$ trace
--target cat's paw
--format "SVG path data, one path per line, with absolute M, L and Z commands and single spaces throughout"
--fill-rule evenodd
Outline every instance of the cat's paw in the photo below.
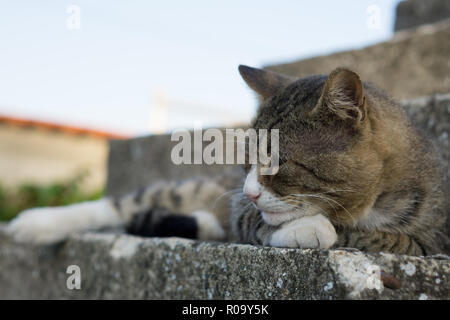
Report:
M 43 244 L 49 244 L 57 242 L 64 239 L 67 236 L 68 226 L 63 224 L 61 220 L 61 213 L 59 208 L 35 208 L 33 209 L 29 209 L 22 212 L 8 224 L 6 231 L 15 241 L 24 243 Z
M 200 240 L 212 240 L 217 241 L 224 240 L 226 236 L 225 232 L 217 218 L 211 212 L 199 210 L 192 213 L 192 215 L 196 218 L 198 229 L 197 238 Z
M 329 220 L 322 215 L 309 216 L 298 219 L 285 224 L 280 229 L 273 233 L 270 242 L 271 246 L 279 247 L 300 248 L 314 248 L 329 249 L 337 240 L 337 235 L 333 226 Z

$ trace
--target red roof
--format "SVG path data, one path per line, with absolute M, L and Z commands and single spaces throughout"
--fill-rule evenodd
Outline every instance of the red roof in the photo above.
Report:
M 59 124 L 43 121 L 27 119 L 20 118 L 8 116 L 0 115 L 0 124 L 5 123 L 9 125 L 20 127 L 32 127 L 62 132 L 63 133 L 74 135 L 87 135 L 103 139 L 126 139 L 130 137 L 122 134 L 117 134 L 104 131 L 83 128 L 61 124 Z

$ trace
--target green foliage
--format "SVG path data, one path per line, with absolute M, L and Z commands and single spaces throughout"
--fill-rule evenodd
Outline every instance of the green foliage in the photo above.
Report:
M 90 193 L 83 192 L 81 189 L 80 184 L 83 178 L 82 175 L 66 183 L 56 183 L 44 186 L 32 184 L 26 184 L 19 187 L 15 190 L 10 190 L 5 188 L 0 185 L 0 221 L 6 221 L 10 220 L 23 210 L 34 207 L 51 206 L 58 206 L 85 201 L 94 200 L 103 196 L 103 190 Z

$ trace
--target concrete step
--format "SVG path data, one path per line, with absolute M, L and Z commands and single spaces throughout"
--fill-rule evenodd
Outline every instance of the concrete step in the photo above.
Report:
M 364 254 L 356 250 L 334 250 L 330 251 L 287 249 L 242 245 L 200 242 L 176 238 L 160 238 L 146 239 L 124 235 L 94 233 L 75 236 L 59 246 L 35 247 L 16 244 L 4 236 L 0 227 L 0 299 L 450 299 L 450 256 L 439 256 L 423 258 L 385 254 Z M 72 274 L 66 273 L 68 266 L 79 266 L 81 278 L 80 289 L 69 290 L 66 283 Z

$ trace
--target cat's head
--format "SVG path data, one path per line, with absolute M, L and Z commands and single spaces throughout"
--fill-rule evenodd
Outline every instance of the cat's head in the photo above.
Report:
M 260 175 L 260 165 L 247 166 L 247 176 L 243 191 L 263 213 L 264 220 L 268 223 L 274 225 L 300 217 L 322 213 L 338 224 L 354 223 L 373 203 L 382 168 L 382 162 L 377 147 L 372 138 L 372 134 L 376 121 L 371 104 L 365 92 L 365 87 L 356 72 L 343 68 L 338 68 L 328 76 L 313 76 L 300 79 L 291 78 L 272 72 L 243 66 L 238 69 L 246 82 L 261 98 L 261 105 L 253 122 L 253 129 L 279 129 L 279 169 L 275 175 Z

